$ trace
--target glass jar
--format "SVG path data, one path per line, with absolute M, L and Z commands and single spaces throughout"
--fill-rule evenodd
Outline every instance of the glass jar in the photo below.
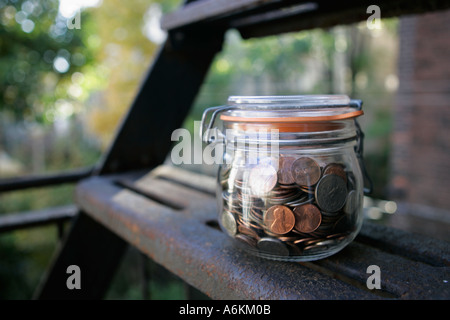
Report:
M 361 100 L 351 100 L 345 95 L 306 95 L 302 96 L 231 96 L 225 106 L 207 109 L 203 115 L 201 136 L 205 142 L 223 151 L 217 180 L 218 218 L 221 229 L 234 239 L 237 245 L 255 255 L 271 259 L 289 261 L 310 261 L 327 257 L 339 251 L 352 241 L 360 230 L 363 218 L 362 211 L 364 188 L 364 180 L 361 167 L 362 162 L 362 133 L 355 118 L 363 114 Z

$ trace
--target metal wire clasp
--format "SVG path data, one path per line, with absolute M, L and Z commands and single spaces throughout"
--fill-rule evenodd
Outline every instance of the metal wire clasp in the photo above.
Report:
M 371 194 L 373 191 L 373 183 L 366 169 L 364 160 L 363 156 L 364 142 L 363 144 L 364 138 L 364 134 L 357 120 L 355 119 L 356 132 L 357 136 L 356 137 L 356 141 L 355 152 L 358 159 L 359 164 L 362 171 L 363 176 L 364 194 L 367 195 Z
M 213 126 L 217 117 L 219 113 L 229 110 L 237 108 L 233 106 L 219 106 L 217 107 L 212 107 L 205 110 L 202 116 L 200 131 L 200 137 L 204 143 L 210 144 L 214 142 L 217 142 L 225 137 L 221 134 L 219 130 L 213 130 Z M 209 122 L 206 127 L 207 119 L 209 114 L 211 114 Z
M 363 190 L 365 195 L 370 195 L 373 191 L 373 183 L 366 169 L 364 160 L 363 156 L 364 146 L 364 134 L 356 118 L 355 117 L 356 135 L 356 142 L 355 151 L 363 176 L 363 186 L 364 184 Z M 349 106 L 358 110 L 362 110 L 362 100 L 351 99 L 349 105 Z

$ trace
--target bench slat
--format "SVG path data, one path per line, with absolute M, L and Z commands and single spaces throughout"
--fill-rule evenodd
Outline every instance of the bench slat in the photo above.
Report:
M 368 277 L 372 272 L 367 273 L 367 268 L 372 265 L 380 267 L 381 281 L 381 289 L 401 299 L 448 299 L 450 296 L 450 288 L 446 281 L 450 278 L 450 267 L 436 267 L 416 261 L 412 261 L 395 254 L 391 254 L 379 249 L 371 247 L 355 241 L 339 253 L 329 258 L 315 262 L 317 264 L 339 274 L 343 274 L 362 283 L 366 282 Z
M 450 244 L 447 242 L 418 234 L 414 234 L 402 230 L 379 225 L 373 223 L 371 224 L 364 224 L 357 238 L 358 241 L 391 253 L 397 254 L 410 259 L 432 265 L 438 267 L 450 266 Z

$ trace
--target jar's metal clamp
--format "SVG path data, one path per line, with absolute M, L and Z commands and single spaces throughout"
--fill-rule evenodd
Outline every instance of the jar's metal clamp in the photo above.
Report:
M 216 107 L 212 107 L 205 110 L 202 117 L 200 131 L 200 137 L 202 141 L 208 144 L 211 144 L 219 141 L 219 135 L 223 135 L 217 130 L 213 130 L 213 126 L 218 115 L 223 112 L 228 110 L 237 109 L 235 106 L 220 106 Z M 205 127 L 207 120 L 209 114 L 211 114 L 209 122 L 207 127 Z M 225 137 L 220 137 L 223 138 Z
M 239 109 L 235 106 L 219 106 L 217 107 L 212 107 L 205 110 L 202 117 L 202 121 L 200 129 L 200 136 L 203 142 L 209 144 L 218 142 L 225 138 L 219 130 L 214 130 L 213 126 L 218 115 L 223 112 L 228 110 Z M 363 174 L 364 194 L 368 195 L 372 193 L 373 189 L 373 183 L 367 172 L 363 156 L 364 146 L 364 134 L 356 118 L 355 117 L 356 135 L 356 141 L 355 152 Z M 362 100 L 351 99 L 349 105 L 350 107 L 354 108 L 358 111 L 362 109 Z M 207 119 L 210 114 L 210 119 L 208 123 Z
M 373 183 L 368 173 L 366 168 L 365 163 L 363 156 L 364 148 L 364 134 L 356 118 L 355 117 L 356 135 L 356 141 L 355 152 L 357 156 L 362 172 L 363 178 L 364 194 L 367 195 L 371 194 L 373 191 Z M 350 102 L 350 107 L 352 107 L 359 111 L 362 109 L 362 100 L 355 100 L 351 99 Z

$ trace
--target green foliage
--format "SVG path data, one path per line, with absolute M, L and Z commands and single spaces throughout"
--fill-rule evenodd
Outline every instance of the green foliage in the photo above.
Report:
M 92 63 L 92 51 L 86 44 L 87 40 L 86 33 L 76 29 L 68 29 L 66 19 L 57 14 L 59 1 L 55 0 L 42 1 L 32 0 L 1 0 L 0 5 L 0 71 L 0 111 L 12 114 L 15 119 L 44 123 L 53 122 L 52 114 L 58 106 L 58 101 L 69 100 L 75 100 L 68 89 L 72 82 L 73 74 L 82 70 L 83 66 Z M 84 19 L 89 20 L 88 16 L 84 15 Z
M 30 295 L 31 287 L 24 277 L 26 265 L 25 261 L 27 261 L 24 253 L 18 251 L 15 244 L 14 235 L 11 234 L 7 235 L 3 235 L 0 239 L 1 250 L 0 251 L 0 258 L 1 262 L 0 267 L 0 299 L 27 299 Z
M 57 245 L 57 237 L 56 226 L 47 226 L 6 234 L 2 234 L 0 238 L 0 299 L 16 300 L 17 299 L 30 299 L 39 283 L 42 276 L 48 267 L 52 255 Z

